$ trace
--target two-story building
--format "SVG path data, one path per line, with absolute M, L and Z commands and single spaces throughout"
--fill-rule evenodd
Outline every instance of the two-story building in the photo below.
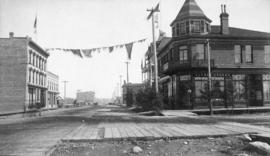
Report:
M 49 54 L 45 51 L 37 44 L 28 37 L 14 37 L 14 35 L 11 31 L 9 38 L 0 38 L 0 113 L 12 113 L 21 112 L 25 111 L 30 110 L 36 107 L 46 107 L 46 92 L 47 88 L 46 83 L 46 71 L 47 59 Z
M 152 85 L 154 84 L 155 79 L 154 75 L 155 76 L 154 60 L 153 43 L 151 43 L 146 52 L 144 57 L 145 63 L 142 68 L 143 78 L 143 83 L 151 86 Z M 171 39 L 171 37 L 166 37 L 166 34 L 164 32 L 160 31 L 160 34 L 156 42 L 157 49 L 158 53 Z
M 208 73 L 208 48 L 210 55 L 210 63 L 212 78 L 212 90 L 211 94 L 212 100 L 219 101 L 213 105 L 220 107 L 231 107 L 264 106 L 270 104 L 270 33 L 263 32 L 231 27 L 229 27 L 229 15 L 226 11 L 226 5 L 222 6 L 222 10 L 220 16 L 220 25 L 211 25 L 211 19 L 208 18 L 194 0 L 186 0 L 178 14 L 171 24 L 172 32 L 172 38 L 163 48 L 158 51 L 159 68 L 160 70 L 159 75 L 161 79 L 166 76 L 170 76 L 166 81 L 160 82 L 161 90 L 169 100 L 167 104 L 168 108 L 174 109 L 193 108 L 208 107 L 207 97 Z
M 58 75 L 55 74 L 49 71 L 47 71 L 47 102 L 46 107 L 49 108 L 54 108 L 58 107 L 57 102 L 58 102 L 59 88 L 59 79 Z

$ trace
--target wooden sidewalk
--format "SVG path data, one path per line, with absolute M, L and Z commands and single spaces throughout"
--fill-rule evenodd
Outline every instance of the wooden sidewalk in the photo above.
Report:
M 216 124 L 199 124 L 163 123 L 115 123 L 107 123 L 103 122 L 96 125 L 83 124 L 74 130 L 61 140 L 64 141 L 93 141 L 116 140 L 132 139 L 147 140 L 152 140 L 164 138 L 192 138 L 213 137 L 244 134 L 246 133 L 253 134 L 270 134 L 270 128 L 267 128 L 259 126 L 229 122 L 224 122 Z

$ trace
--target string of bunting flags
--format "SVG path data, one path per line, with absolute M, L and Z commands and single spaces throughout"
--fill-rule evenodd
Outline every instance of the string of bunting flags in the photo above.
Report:
M 87 49 L 75 49 L 57 48 L 46 48 L 45 51 L 53 51 L 58 50 L 66 52 L 72 52 L 73 54 L 82 58 L 85 57 L 91 58 L 93 52 L 96 52 L 101 53 L 99 52 L 108 50 L 109 52 L 110 53 L 114 51 L 116 49 L 125 47 L 127 52 L 128 59 L 131 59 L 132 48 L 134 43 L 141 43 L 145 42 L 147 38 L 146 38 L 139 40 L 123 44 L 119 44 L 111 46 L 102 47 Z

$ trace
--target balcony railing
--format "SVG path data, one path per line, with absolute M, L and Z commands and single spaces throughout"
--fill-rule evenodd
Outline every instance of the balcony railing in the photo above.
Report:
M 207 68 L 208 66 L 208 61 L 206 60 L 192 60 L 190 63 L 189 61 L 183 62 L 175 61 L 177 62 L 168 62 L 164 64 L 161 67 L 163 68 L 159 71 L 163 73 L 171 72 L 182 69 L 195 68 Z M 213 68 L 215 66 L 213 58 L 212 60 L 211 58 L 210 63 L 211 68 Z
M 208 60 L 192 60 L 191 63 L 191 67 L 195 68 L 194 67 L 196 68 L 197 67 L 208 67 Z M 214 61 L 212 58 L 210 61 L 210 66 L 213 67 L 214 67 Z

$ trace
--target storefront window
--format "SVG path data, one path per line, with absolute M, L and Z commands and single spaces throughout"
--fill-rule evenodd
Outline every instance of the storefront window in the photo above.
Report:
M 266 101 L 270 101 L 270 75 L 263 75 L 263 88 L 264 100 Z
M 245 99 L 245 75 L 233 75 L 233 79 L 234 93 L 234 97 L 235 101 L 244 101 Z
M 207 101 L 207 97 L 204 97 L 203 93 L 204 93 L 207 87 L 207 83 L 208 85 L 207 80 L 208 80 L 207 77 L 195 77 L 195 101 L 198 102 L 203 102 Z
M 222 77 L 213 77 L 212 80 L 212 93 L 213 91 L 212 96 L 212 98 L 219 99 L 223 99 L 224 97 L 224 78 Z

